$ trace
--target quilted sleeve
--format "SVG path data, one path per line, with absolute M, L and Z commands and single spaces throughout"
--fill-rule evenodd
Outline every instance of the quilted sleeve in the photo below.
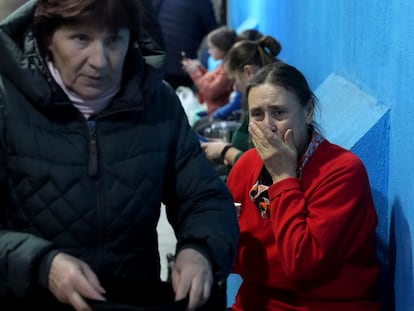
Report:
M 184 247 L 188 244 L 197 244 L 206 249 L 212 261 L 216 278 L 222 280 L 226 278 L 232 267 L 239 234 L 237 218 L 232 198 L 225 184 L 218 176 L 206 158 L 201 148 L 196 134 L 186 120 L 184 112 L 178 102 L 174 124 L 174 137 L 176 141 L 171 168 L 172 172 L 165 188 L 167 193 L 166 198 L 167 214 L 177 236 L 178 248 Z
M 18 297 L 24 297 L 30 294 L 30 290 L 37 282 L 38 265 L 44 256 L 52 247 L 51 243 L 27 233 L 15 232 L 7 229 L 5 222 L 5 218 L 8 198 L 6 166 L 7 160 L 7 147 L 5 135 L 4 104 L 0 91 L 0 297 L 12 294 Z

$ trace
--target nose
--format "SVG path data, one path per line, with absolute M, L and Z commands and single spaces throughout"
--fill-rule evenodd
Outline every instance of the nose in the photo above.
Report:
M 276 128 L 277 129 L 275 124 L 273 118 L 272 118 L 270 113 L 266 113 L 264 118 L 264 122 L 267 126 L 272 132 L 276 132 Z
M 88 59 L 89 64 L 93 67 L 97 69 L 104 68 L 108 63 L 107 49 L 104 43 L 100 41 L 97 41 L 93 43 L 89 58 Z

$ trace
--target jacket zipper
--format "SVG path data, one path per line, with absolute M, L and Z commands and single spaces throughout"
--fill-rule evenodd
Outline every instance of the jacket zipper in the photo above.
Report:
M 96 177 L 98 172 L 98 160 L 97 149 L 96 128 L 96 121 L 92 120 L 90 120 L 89 122 L 88 120 L 89 134 L 89 159 L 88 172 L 90 177 Z
M 101 191 L 100 183 L 98 178 L 96 178 L 98 174 L 98 158 L 97 145 L 96 124 L 96 120 L 88 120 L 89 138 L 89 155 L 88 172 L 90 177 L 95 179 L 97 199 L 96 204 L 96 211 L 97 215 L 96 224 L 98 231 L 97 238 L 98 236 L 98 245 L 102 245 L 103 238 L 102 223 L 104 219 L 102 208 L 102 204 Z M 103 245 L 97 250 L 96 257 L 96 265 L 97 269 L 96 273 L 100 271 L 103 264 Z

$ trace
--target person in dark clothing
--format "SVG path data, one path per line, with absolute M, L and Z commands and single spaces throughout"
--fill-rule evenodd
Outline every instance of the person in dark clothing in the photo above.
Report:
M 156 229 L 162 205 L 166 207 L 166 213 L 177 237 L 177 246 L 172 274 L 173 301 L 184 302 L 187 310 L 199 310 L 208 301 L 215 284 L 225 281 L 233 263 L 239 233 L 236 214 L 229 191 L 213 170 L 200 147 L 196 133 L 189 125 L 181 104 L 173 89 L 162 81 L 165 53 L 149 0 L 30 0 L 0 24 L 0 43 L 2 50 L 0 65 L 0 300 L 1 310 L 93 310 L 98 303 L 110 302 L 115 292 L 121 303 L 145 297 L 149 289 L 160 288 L 160 262 Z
M 187 57 L 191 59 L 197 58 L 199 48 L 204 38 L 210 32 L 219 26 L 216 18 L 211 0 L 152 0 L 157 14 L 166 46 L 167 56 L 165 79 L 175 89 L 179 86 L 184 86 L 193 87 L 193 82 L 187 73 L 183 71 L 181 61 L 183 56 Z

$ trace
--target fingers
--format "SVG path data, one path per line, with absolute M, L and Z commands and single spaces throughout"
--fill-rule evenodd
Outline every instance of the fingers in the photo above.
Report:
M 202 305 L 207 302 L 210 295 L 211 287 L 211 283 L 206 281 L 200 276 L 194 276 L 193 278 L 184 271 L 183 270 L 184 275 L 175 282 L 174 289 L 176 293 L 175 299 L 176 301 L 184 299 L 188 296 L 189 302 L 187 307 L 187 311 L 191 311 Z
M 277 133 L 270 130 L 269 128 L 261 126 L 262 125 L 252 121 L 249 124 L 249 131 L 252 136 L 253 142 L 256 148 L 263 150 L 272 148 L 282 149 L 286 147 L 295 150 L 296 146 L 294 140 L 293 129 L 287 129 L 281 138 Z
M 105 289 L 102 287 L 95 273 L 90 269 L 88 265 L 84 264 L 82 266 L 82 271 L 87 281 L 88 281 L 87 284 L 91 286 L 93 290 L 93 293 L 99 293 L 100 298 L 99 296 L 90 297 L 88 298 L 99 299 L 101 300 L 105 298 L 102 295 L 106 293 Z
M 296 145 L 294 139 L 294 134 L 292 129 L 289 129 L 285 132 L 284 137 L 284 141 L 289 148 L 294 150 L 296 149 Z
M 185 71 L 190 71 L 195 67 L 195 63 L 194 60 L 187 58 L 183 58 L 181 62 L 182 66 Z
M 189 59 L 185 58 L 181 60 L 181 62 L 183 70 L 186 71 L 189 65 Z
M 264 127 L 260 124 L 257 123 L 253 121 L 251 121 L 249 125 L 249 131 L 252 136 L 254 140 L 261 144 L 269 144 L 269 143 L 273 138 L 277 137 L 277 134 L 266 127 Z
M 253 121 L 249 125 L 249 131 L 252 137 L 253 144 L 259 153 L 263 157 L 267 154 L 273 150 L 273 147 L 279 148 L 281 143 L 280 139 L 277 134 L 271 131 L 268 128 L 260 126 L 261 125 Z
M 276 130 L 272 130 L 268 127 L 262 124 L 252 121 L 249 124 L 249 131 L 252 137 L 253 143 L 266 168 L 270 174 L 274 183 L 287 178 L 296 176 L 297 158 L 297 150 L 294 138 L 294 133 L 292 129 L 287 129 L 282 135 Z
M 189 291 L 189 283 L 183 282 L 181 280 L 181 274 L 179 270 L 173 268 L 172 275 L 172 283 L 175 294 L 175 300 L 178 301 L 184 299 L 187 295 Z
M 198 307 L 206 303 L 210 295 L 211 286 L 212 285 L 199 279 L 194 279 L 192 283 L 195 285 L 191 286 L 190 289 L 189 301 L 187 309 L 189 311 L 194 310 Z
M 85 297 L 97 300 L 105 300 L 105 297 L 103 295 L 105 291 L 100 284 L 96 276 L 85 263 L 81 268 L 81 273 L 74 283 L 74 290 L 78 293 Z
M 223 148 L 228 144 L 220 140 L 217 141 L 203 142 L 201 143 L 201 147 L 204 151 L 208 159 L 211 160 L 217 159 L 221 158 L 221 152 L 223 149 Z
M 201 141 L 200 146 L 205 152 L 208 147 L 208 144 L 210 144 L 206 142 L 202 142 Z
M 82 297 L 83 296 L 79 295 L 76 291 L 74 291 L 69 295 L 68 300 L 69 298 L 69 304 L 77 311 L 93 311 L 92 309 L 85 301 Z
M 211 283 L 205 282 L 204 285 L 203 294 L 202 299 L 204 300 L 204 304 L 209 299 L 211 294 L 212 282 Z
M 183 249 L 178 255 L 175 262 L 172 275 L 173 287 L 176 294 L 175 299 L 180 300 L 188 296 L 189 298 L 189 302 L 187 308 L 188 311 L 194 310 L 206 302 L 210 295 L 211 288 L 213 281 L 212 271 L 210 262 L 202 255 L 198 252 L 192 249 Z
M 257 123 L 253 121 L 250 121 L 248 129 L 249 129 L 249 133 L 251 134 L 253 138 L 264 138 L 264 135 Z
M 202 305 L 206 303 L 210 295 L 211 287 L 211 282 L 206 282 L 201 278 L 196 277 L 192 279 L 187 276 L 185 276 L 175 283 L 174 289 L 176 293 L 175 298 L 176 301 L 182 300 L 188 296 L 189 300 L 187 308 L 187 311 L 191 311 Z
M 86 263 L 72 256 L 61 253 L 56 255 L 52 262 L 49 273 L 49 289 L 60 302 L 72 305 L 77 311 L 90 311 L 91 309 L 87 304 L 83 297 L 99 300 L 106 300 L 103 295 L 105 291 L 100 284 L 95 274 Z

